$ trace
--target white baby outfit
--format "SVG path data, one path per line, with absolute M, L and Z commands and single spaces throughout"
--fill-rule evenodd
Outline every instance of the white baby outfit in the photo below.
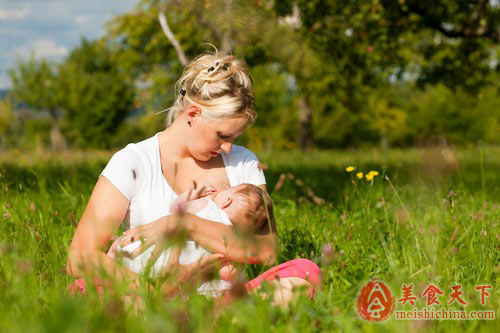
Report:
M 159 133 L 154 136 L 138 143 L 129 145 L 114 154 L 101 174 L 111 182 L 129 201 L 129 207 L 123 223 L 123 228 L 126 230 L 152 222 L 164 216 L 171 215 L 170 208 L 177 196 L 163 176 L 161 165 L 158 138 Z M 258 159 L 252 152 L 241 146 L 233 145 L 230 154 L 221 153 L 231 188 L 243 183 L 258 185 L 265 184 L 264 173 L 258 168 Z M 226 214 L 227 221 L 222 217 L 213 221 L 230 224 Z M 153 248 L 143 254 L 149 257 Z M 208 211 L 203 214 L 216 214 L 212 211 Z M 222 211 L 213 203 L 218 210 Z M 127 252 L 132 251 L 127 248 Z
M 197 245 L 194 241 L 188 240 L 185 246 L 182 250 L 179 257 L 179 264 L 184 265 L 194 263 L 202 257 L 211 254 L 207 250 Z M 205 199 L 207 203 L 206 207 L 196 214 L 199 217 L 228 225 L 232 225 L 230 219 L 224 211 L 216 205 L 214 201 L 210 199 Z M 147 266 L 148 260 L 152 253 L 154 247 L 151 247 L 132 260 L 125 256 L 120 256 L 120 259 L 127 268 L 136 273 L 141 273 Z M 223 291 L 231 288 L 231 283 L 221 280 L 214 280 L 203 283 L 197 290 L 199 294 L 215 296 L 219 296 Z M 155 263 L 150 267 L 150 276 L 158 276 L 170 256 L 171 248 L 164 250 Z M 122 247 L 118 246 L 117 251 L 118 255 L 124 252 L 130 254 L 141 245 L 141 241 L 137 241 Z

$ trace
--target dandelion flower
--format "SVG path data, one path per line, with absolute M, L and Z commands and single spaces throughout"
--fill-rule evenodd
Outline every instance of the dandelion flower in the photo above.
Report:
M 347 168 L 345 169 L 347 172 L 351 172 L 355 170 L 355 167 L 351 166 L 347 166 L 349 167 L 345 167 Z
M 373 175 L 371 173 L 367 173 L 365 177 L 367 181 L 369 181 L 373 180 Z
M 375 176 L 379 175 L 379 172 L 375 171 L 370 171 L 369 174 L 373 176 Z
M 362 179 L 363 177 L 363 172 L 358 172 L 356 175 L 356 176 L 358 179 Z

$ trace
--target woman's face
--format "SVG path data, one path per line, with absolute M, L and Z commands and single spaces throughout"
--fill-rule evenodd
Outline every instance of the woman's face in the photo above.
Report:
M 248 121 L 246 117 L 239 117 L 223 119 L 217 122 L 209 122 L 205 120 L 199 115 L 189 119 L 192 124 L 188 125 L 189 137 L 187 144 L 188 149 L 194 159 L 201 161 L 207 161 L 219 155 L 223 151 L 228 154 L 231 150 L 232 146 L 234 140 L 245 131 Z

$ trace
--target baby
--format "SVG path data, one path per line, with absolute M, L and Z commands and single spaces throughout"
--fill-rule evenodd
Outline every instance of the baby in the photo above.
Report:
M 209 183 L 203 182 L 191 190 L 183 193 L 178 196 L 172 205 L 171 210 L 171 215 L 181 215 L 185 213 L 195 214 L 199 217 L 228 225 L 233 225 L 242 231 L 256 233 L 268 224 L 268 217 L 272 216 L 272 204 L 269 195 L 257 186 L 249 184 L 243 184 L 218 191 Z M 137 273 L 141 273 L 147 266 L 153 247 L 148 249 L 134 259 L 129 258 L 130 254 L 141 245 L 141 241 L 137 241 L 122 247 L 118 244 L 116 248 L 117 255 L 121 256 L 125 267 Z M 198 289 L 199 294 L 218 296 L 231 287 L 230 281 L 240 273 L 230 264 L 220 269 L 219 276 L 224 280 L 213 280 L 202 284 Z M 185 265 L 195 262 L 210 253 L 189 239 L 179 253 L 179 264 Z M 157 276 L 162 270 L 170 256 L 173 248 L 166 248 L 150 268 L 150 275 Z

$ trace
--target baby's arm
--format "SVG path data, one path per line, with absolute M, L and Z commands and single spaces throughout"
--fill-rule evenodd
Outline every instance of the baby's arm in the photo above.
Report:
M 187 213 L 195 214 L 205 207 L 206 203 L 203 205 L 199 205 L 202 203 L 194 203 L 200 200 L 196 200 L 205 197 L 215 192 L 215 187 L 211 184 L 202 180 L 199 184 L 194 183 L 194 188 L 190 190 L 184 192 L 177 197 L 174 201 L 171 207 L 171 215 L 181 215 Z

